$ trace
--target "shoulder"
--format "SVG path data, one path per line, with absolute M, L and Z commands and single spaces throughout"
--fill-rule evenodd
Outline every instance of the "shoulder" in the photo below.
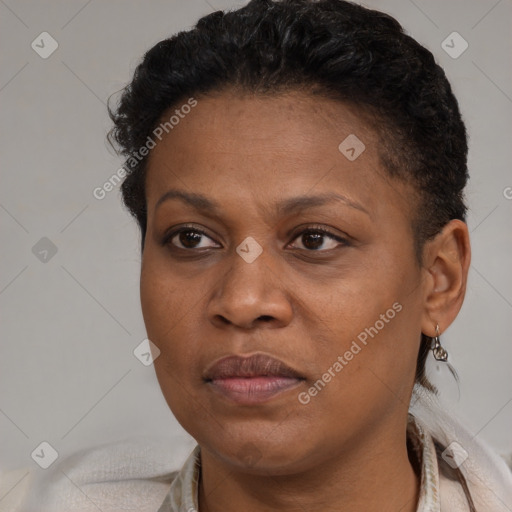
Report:
M 48 470 L 30 469 L 31 474 L 25 486 L 24 495 L 19 510 L 25 512 L 59 512 L 78 511 L 83 512 L 96 511 L 108 512 L 119 511 L 156 512 L 162 503 L 190 450 L 191 443 L 183 443 L 183 439 L 139 436 L 121 440 L 115 443 L 101 445 L 79 451 L 55 463 Z
M 509 506 L 512 502 L 512 472 L 503 459 L 496 454 L 491 448 L 479 440 L 466 436 L 467 432 L 458 430 L 453 437 L 451 442 L 439 445 L 438 452 L 438 461 L 440 480 L 440 490 L 441 502 L 443 506 L 442 511 L 463 510 L 468 509 L 468 504 L 472 503 L 476 511 L 484 510 L 488 512 L 510 512 Z M 459 505 L 465 504 L 465 508 L 455 508 Z
M 428 400 L 415 406 L 415 415 L 434 443 L 439 477 L 439 494 L 441 505 L 441 512 L 457 510 L 471 510 L 468 505 L 472 502 L 476 511 L 497 512 L 510 512 L 509 505 L 512 501 L 512 471 L 503 458 L 482 440 L 472 434 L 437 402 Z

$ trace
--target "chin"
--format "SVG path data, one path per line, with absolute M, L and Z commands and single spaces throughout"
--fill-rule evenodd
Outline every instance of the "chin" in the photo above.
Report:
M 202 449 L 211 453 L 213 457 L 221 460 L 224 464 L 232 466 L 252 474 L 273 475 L 285 475 L 300 472 L 314 466 L 316 457 L 319 451 L 315 443 L 305 444 L 304 435 L 298 433 L 310 430 L 303 428 L 294 428 L 295 435 L 282 431 L 279 436 L 271 433 L 282 427 L 276 426 L 259 429 L 251 421 L 251 428 L 247 429 L 243 424 L 238 428 L 231 428 L 227 427 L 220 432 L 210 432 L 206 435 L 193 435 Z

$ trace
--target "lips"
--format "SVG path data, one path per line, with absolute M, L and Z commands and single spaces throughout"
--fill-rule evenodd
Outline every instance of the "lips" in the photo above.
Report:
M 210 381 L 219 379 L 236 378 L 269 377 L 286 377 L 303 379 L 304 377 L 283 362 L 275 358 L 262 354 L 256 354 L 250 357 L 232 356 L 225 357 L 214 364 L 209 368 L 204 376 L 205 380 Z
M 300 373 L 278 359 L 262 354 L 257 354 L 249 357 L 229 356 L 218 361 L 208 368 L 203 378 L 214 392 L 221 394 L 225 398 L 240 405 L 252 405 L 267 401 L 286 391 L 294 388 L 301 384 L 305 379 Z

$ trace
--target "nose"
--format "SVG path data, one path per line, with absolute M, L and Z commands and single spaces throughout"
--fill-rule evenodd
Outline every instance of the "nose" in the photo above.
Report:
M 229 269 L 216 284 L 216 288 L 208 305 L 208 316 L 211 322 L 217 327 L 236 326 L 243 329 L 251 329 L 257 326 L 264 326 L 270 328 L 284 327 L 292 321 L 293 309 L 290 299 L 292 294 L 286 292 L 285 281 L 264 251 L 256 260 L 251 263 L 244 261 L 238 254 L 234 254 L 232 264 Z

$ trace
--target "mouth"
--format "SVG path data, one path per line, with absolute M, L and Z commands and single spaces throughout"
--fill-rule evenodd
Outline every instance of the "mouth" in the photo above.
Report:
M 213 391 L 220 394 L 231 401 L 241 405 L 250 405 L 265 402 L 278 395 L 294 388 L 301 384 L 306 378 L 282 361 L 263 354 L 257 354 L 249 357 L 233 356 L 226 357 L 218 361 L 207 370 L 203 378 Z

